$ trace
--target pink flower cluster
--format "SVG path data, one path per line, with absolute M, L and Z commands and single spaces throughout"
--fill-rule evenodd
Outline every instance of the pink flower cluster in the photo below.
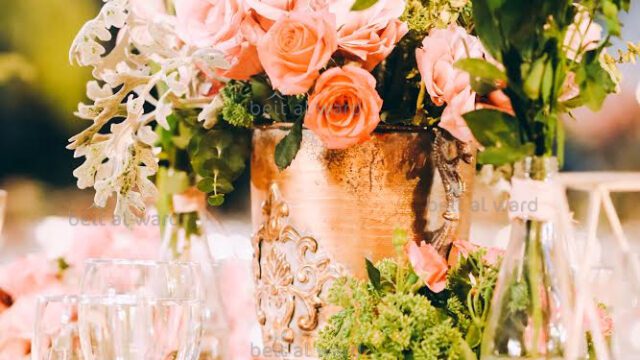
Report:
M 130 230 L 122 226 L 71 226 L 67 220 L 47 224 L 47 240 L 54 247 L 64 244 L 63 249 L 52 250 L 56 255 L 34 254 L 19 258 L 5 265 L 0 267 L 0 360 L 19 360 L 27 357 L 31 350 L 31 340 L 36 312 L 36 303 L 38 296 L 67 294 L 76 292 L 83 262 L 89 258 L 128 258 L 155 259 L 160 246 L 159 241 L 159 233 L 157 227 L 147 226 L 136 227 Z M 61 256 L 70 266 L 67 270 L 60 269 L 57 258 Z
M 443 258 L 431 244 L 423 244 L 419 245 L 412 241 L 406 245 L 406 253 L 414 271 L 431 291 L 438 293 L 445 289 L 447 282 L 447 277 L 449 269 L 457 264 L 461 257 L 467 257 L 472 253 L 483 248 L 466 241 L 455 241 L 452 246 L 448 259 Z M 499 261 L 504 254 L 504 250 L 493 248 L 486 248 L 483 260 L 490 265 L 497 265 Z
M 379 122 L 382 101 L 376 91 L 376 81 L 369 72 L 387 57 L 408 30 L 407 25 L 399 20 L 405 8 L 404 0 L 381 0 L 365 11 L 351 11 L 352 0 L 175 0 L 178 34 L 186 44 L 196 47 L 213 47 L 223 51 L 231 67 L 219 75 L 232 79 L 243 80 L 263 72 L 267 74 L 274 89 L 286 95 L 298 95 L 312 91 L 309 110 L 305 119 L 305 125 L 317 133 L 331 149 L 340 149 L 366 141 Z M 347 60 L 348 65 L 323 72 L 336 54 Z
M 422 48 L 416 49 L 416 56 L 419 70 L 427 92 L 436 106 L 446 105 L 439 125 L 461 141 L 468 142 L 476 142 L 463 117 L 465 113 L 482 108 L 489 108 L 514 113 L 509 98 L 501 91 L 497 90 L 491 93 L 482 101 L 477 100 L 477 94 L 472 90 L 468 73 L 453 66 L 457 61 L 467 58 L 485 58 L 489 59 L 479 39 L 467 33 L 464 28 L 453 24 L 445 29 L 435 29 L 424 39 Z
M 246 80 L 255 74 L 266 73 L 274 89 L 286 95 L 297 95 L 311 92 L 308 110 L 305 119 L 305 126 L 311 129 L 332 149 L 342 149 L 366 141 L 379 123 L 382 100 L 376 91 L 376 81 L 370 72 L 387 57 L 408 31 L 408 26 L 399 19 L 405 8 L 405 0 L 381 0 L 365 11 L 351 11 L 353 0 L 175 0 L 178 34 L 186 44 L 196 47 L 213 47 L 222 50 L 231 66 L 218 75 L 237 80 Z M 442 115 L 440 126 L 462 141 L 471 142 L 475 140 L 462 115 L 478 108 L 489 108 L 512 112 L 510 101 L 504 93 L 497 90 L 480 101 L 471 88 L 469 75 L 453 65 L 462 58 L 486 58 L 482 43 L 461 27 L 452 25 L 444 29 L 434 29 L 424 40 L 422 48 L 416 50 L 417 64 L 427 92 L 436 106 L 446 106 Z M 333 58 L 339 58 L 348 65 L 327 70 Z

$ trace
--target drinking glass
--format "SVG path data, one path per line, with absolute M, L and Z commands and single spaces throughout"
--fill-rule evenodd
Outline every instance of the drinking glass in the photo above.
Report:
M 36 317 L 32 347 L 32 360 L 84 360 L 80 348 L 77 316 L 78 310 L 79 297 L 75 296 L 43 296 L 38 299 Z
M 82 299 L 79 306 L 80 332 L 83 354 L 87 360 L 194 360 L 198 357 L 202 328 L 202 299 L 201 272 L 198 264 L 188 263 L 102 259 L 87 261 L 82 285 Z

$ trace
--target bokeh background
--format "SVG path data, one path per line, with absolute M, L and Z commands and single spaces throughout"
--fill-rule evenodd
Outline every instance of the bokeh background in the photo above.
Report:
M 76 189 L 72 171 L 78 164 L 71 151 L 66 150 L 67 139 L 87 124 L 72 115 L 78 103 L 84 100 L 85 83 L 90 77 L 89 70 L 69 65 L 68 49 L 75 34 L 82 24 L 97 13 L 101 0 L 0 0 L 0 189 L 8 190 L 9 196 L 6 224 L 0 243 L 0 260 L 32 250 L 35 224 L 48 216 L 93 216 L 108 215 L 111 209 L 101 210 L 91 207 L 93 194 L 91 190 L 81 191 Z M 625 65 L 622 92 L 609 98 L 603 110 L 596 114 L 584 110 L 576 111 L 575 119 L 566 119 L 570 132 L 565 170 L 613 170 L 640 171 L 640 107 L 636 98 L 636 90 L 640 81 L 640 65 Z M 246 176 L 237 188 L 241 189 L 228 202 L 229 206 L 220 210 L 218 215 L 241 223 L 248 220 L 248 181 Z M 640 234 L 640 209 L 637 205 L 640 196 L 626 195 L 615 199 L 626 224 L 634 234 Z M 637 43 L 640 39 L 640 0 L 634 0 L 631 13 L 623 15 L 625 25 L 624 38 Z M 505 222 L 504 214 L 484 214 L 481 220 L 491 222 Z M 583 200 L 578 196 L 573 198 L 572 205 L 580 216 Z M 487 193 L 487 189 L 480 188 L 479 194 Z M 486 243 L 488 239 L 478 239 Z

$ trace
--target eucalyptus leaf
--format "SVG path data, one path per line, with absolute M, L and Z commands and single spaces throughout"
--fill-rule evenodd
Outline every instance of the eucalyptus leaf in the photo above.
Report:
M 302 121 L 297 121 L 286 136 L 276 145 L 275 154 L 275 163 L 281 171 L 287 168 L 292 162 L 300 149 L 302 138 Z
M 224 195 L 222 194 L 218 194 L 216 195 L 212 195 L 208 197 L 208 201 L 209 205 L 216 207 L 221 206 L 224 202 Z

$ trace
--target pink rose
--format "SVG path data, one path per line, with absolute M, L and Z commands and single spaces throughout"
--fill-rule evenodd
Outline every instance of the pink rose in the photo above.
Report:
M 483 54 L 483 47 L 477 38 L 466 33 L 464 28 L 452 24 L 448 29 L 434 29 L 423 41 L 423 47 L 416 50 L 418 68 L 427 91 L 436 106 L 441 106 L 448 102 L 452 101 L 455 96 L 464 91 L 470 85 L 470 78 L 468 73 L 453 67 L 457 61 L 466 58 L 481 58 Z
M 404 1 L 381 0 L 372 7 L 363 11 L 348 11 L 349 7 L 340 6 L 341 2 L 334 2 L 326 6 L 331 10 L 336 11 L 338 22 L 338 46 L 340 50 L 357 58 L 363 63 L 365 69 L 371 71 L 392 52 L 395 46 L 409 30 L 407 24 L 397 19 L 402 15 L 405 5 Z
M 484 247 L 474 244 L 467 241 L 456 241 L 452 244 L 452 248 L 449 254 L 448 262 L 450 266 L 454 266 L 457 264 L 461 257 L 468 257 L 472 253 L 478 251 Z M 499 261 L 504 255 L 504 250 L 496 248 L 484 248 L 485 252 L 483 259 L 488 265 L 494 266 L 498 265 Z
M 29 255 L 18 259 L 4 266 L 0 270 L 0 288 L 11 296 L 14 300 L 20 297 L 36 293 L 47 287 L 59 282 L 57 275 L 57 269 L 52 262 L 44 256 L 38 255 Z
M 580 89 L 575 79 L 576 75 L 574 72 L 569 72 L 566 77 L 561 90 L 558 100 L 562 102 L 568 101 L 580 95 Z
M 597 49 L 602 36 L 602 27 L 590 18 L 590 14 L 583 8 L 579 7 L 579 10 L 575 16 L 574 23 L 570 25 L 565 36 L 564 47 L 567 52 L 567 57 L 572 60 L 579 62 L 584 53 L 591 50 Z
M 477 143 L 477 141 L 468 127 L 463 117 L 464 114 L 475 109 L 476 95 L 469 86 L 452 98 L 443 112 L 439 124 L 440 127 L 446 130 L 453 136 L 459 140 L 468 143 Z
M 336 33 L 334 16 L 325 11 L 317 12 L 309 12 L 302 11 L 289 13 L 280 18 L 269 30 L 258 45 L 258 54 L 264 68 L 272 83 L 273 87 L 286 95 L 293 95 L 305 93 L 319 76 L 319 71 L 326 66 L 337 47 Z
M 383 102 L 376 90 L 376 82 L 374 77 L 364 69 L 352 65 L 348 65 L 341 68 L 332 68 L 323 73 L 318 80 L 313 93 L 309 99 L 309 104 L 304 123 L 306 127 L 313 131 L 325 144 L 330 149 L 343 149 L 367 141 L 380 121 L 379 115 Z
M 244 80 L 262 71 L 261 65 L 257 57 L 256 44 L 260 35 L 259 25 L 255 21 L 243 8 L 241 3 L 237 0 L 210 1 L 206 0 L 176 0 L 175 4 L 177 21 L 177 33 L 186 44 L 201 48 L 212 47 L 224 52 L 231 67 L 220 75 L 239 80 Z
M 371 71 L 391 53 L 395 46 L 408 31 L 407 24 L 397 19 L 393 19 L 386 24 L 370 24 L 366 23 L 350 22 L 341 27 L 338 33 L 338 45 L 339 49 L 354 56 L 362 62 L 365 69 Z
M 275 21 L 280 19 L 284 15 L 298 9 L 305 9 L 306 1 L 294 0 L 245 0 L 247 6 L 252 9 L 255 10 L 258 15 L 268 20 Z
M 431 244 L 423 244 L 419 246 L 412 240 L 407 245 L 407 256 L 415 272 L 431 291 L 438 293 L 444 290 L 446 286 L 448 267 L 447 262 L 437 251 Z

